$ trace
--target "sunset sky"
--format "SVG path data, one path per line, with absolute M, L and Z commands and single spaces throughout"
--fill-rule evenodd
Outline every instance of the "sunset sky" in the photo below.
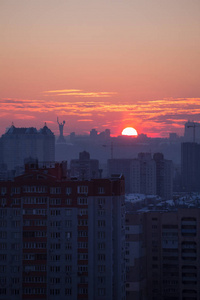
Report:
M 0 56 L 0 135 L 14 122 L 15 127 L 24 127 L 33 126 L 39 129 L 46 123 L 58 135 L 57 115 L 61 123 L 65 119 L 64 135 L 74 131 L 78 134 L 87 134 L 92 128 L 96 128 L 99 132 L 109 128 L 113 136 L 118 136 L 125 127 L 132 126 L 140 133 L 145 133 L 149 136 L 156 136 L 167 137 L 170 131 L 183 134 L 184 123 L 188 120 L 200 122 L 200 0 L 194 0 L 53 0 L 0 0 L 0 35 L 1 39 Z

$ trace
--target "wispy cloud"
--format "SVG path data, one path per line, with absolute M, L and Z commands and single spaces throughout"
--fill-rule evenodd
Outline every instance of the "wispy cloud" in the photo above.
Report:
M 87 92 L 82 90 L 76 89 L 65 89 L 61 90 L 56 90 L 44 91 L 43 93 L 49 96 L 50 95 L 55 97 L 56 96 L 72 96 L 76 97 L 91 98 L 100 98 L 111 97 L 117 94 L 116 92 Z

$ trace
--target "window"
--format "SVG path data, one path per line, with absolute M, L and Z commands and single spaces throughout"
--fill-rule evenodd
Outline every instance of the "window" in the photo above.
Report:
M 57 250 L 61 248 L 61 245 L 58 243 L 51 243 L 50 245 L 50 249 L 57 249 Z
M 5 231 L 0 231 L 0 239 L 3 238 L 1 239 L 6 239 L 7 237 L 7 232 Z
M 50 205 L 61 205 L 61 198 L 50 198 Z
M 70 288 L 66 288 L 65 291 L 65 295 L 72 295 L 72 289 Z
M 88 243 L 86 242 L 79 242 L 78 244 L 78 248 L 83 249 L 89 248 L 88 247 Z
M 78 268 L 78 272 L 88 272 L 88 266 L 86 265 L 79 265 Z
M 103 187 L 99 187 L 98 189 L 98 193 L 101 194 L 105 194 L 105 188 Z
M 60 272 L 60 266 L 50 266 L 50 272 Z
M 98 234 L 98 239 L 106 238 L 105 237 L 105 232 L 103 231 L 99 231 Z
M 78 225 L 81 226 L 87 226 L 88 224 L 88 220 L 86 219 L 79 219 L 78 221 Z
M 70 187 L 66 187 L 66 194 L 69 195 L 72 193 L 72 188 Z
M 51 261 L 60 261 L 60 255 L 51 255 L 50 258 Z
M 68 198 L 66 199 L 65 200 L 65 204 L 67 205 L 71 205 L 72 203 L 72 199 Z
M 98 296 L 105 296 L 105 288 L 99 288 L 98 291 Z
M 65 257 L 66 261 L 72 261 L 72 254 L 66 254 Z
M 47 191 L 47 187 L 43 186 L 23 186 L 23 192 L 26 193 L 46 193 Z
M 98 209 L 98 216 L 105 216 L 105 210 L 103 209 Z
M 61 221 L 51 221 L 50 224 L 51 227 L 60 227 L 61 225 Z
M 51 238 L 60 238 L 60 234 L 61 236 L 60 232 L 51 232 L 51 235 L 50 233 Z
M 1 193 L 1 195 L 5 195 L 7 192 L 7 188 L 5 187 L 1 187 L 0 191 Z
M 12 205 L 20 205 L 21 201 L 21 199 L 19 198 L 13 198 L 11 199 Z
M 98 271 L 99 273 L 103 273 L 106 272 L 106 266 L 104 265 L 98 265 Z
M 69 271 L 71 274 L 72 270 L 72 266 L 71 265 L 67 265 L 66 267 L 65 265 L 65 270 L 68 274 Z
M 50 295 L 60 295 L 60 289 L 50 289 Z
M 98 220 L 98 227 L 105 227 L 105 220 Z
M 6 198 L 1 198 L 0 201 L 0 205 L 4 207 L 7 203 L 7 202 Z
M 101 205 L 105 205 L 105 198 L 98 198 L 98 204 Z
M 11 193 L 14 194 L 20 194 L 20 187 L 12 187 L 11 189 Z
M 78 293 L 81 294 L 88 294 L 88 289 L 83 287 L 81 288 L 79 288 Z
M 65 223 L 65 227 L 67 227 L 71 228 L 72 226 L 72 220 L 66 220 Z
M 54 209 L 53 211 L 53 209 L 51 210 L 50 211 L 51 216 L 56 216 L 60 215 L 60 210 L 58 210 Z
M 52 284 L 56 284 L 60 283 L 60 278 L 58 277 L 54 278 L 56 277 L 51 277 L 50 280 L 51 285 Z
M 105 254 L 98 254 L 98 261 L 105 261 L 106 259 L 106 258 Z
M 78 237 L 88 237 L 88 231 L 86 230 L 81 230 L 83 231 L 78 231 Z
M 61 194 L 61 187 L 51 187 L 50 190 L 50 194 Z
M 79 194 L 87 194 L 88 192 L 88 186 L 78 186 L 77 191 Z
M 98 243 L 98 249 L 101 250 L 105 250 L 105 243 L 103 241 L 102 243 Z
M 88 215 L 88 210 L 86 209 L 80 209 L 79 208 L 78 213 L 80 216 L 87 215 Z
M 78 205 L 88 205 L 88 198 L 84 198 L 80 197 L 77 199 Z
M 88 254 L 86 253 L 79 253 L 78 256 L 78 260 L 88 260 Z

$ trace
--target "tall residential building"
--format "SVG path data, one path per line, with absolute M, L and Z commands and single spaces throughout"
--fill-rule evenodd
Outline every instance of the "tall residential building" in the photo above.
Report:
M 137 159 L 133 159 L 130 164 L 130 193 L 139 193 L 149 195 L 157 195 L 165 199 L 171 199 L 173 191 L 173 165 L 171 160 L 165 160 L 162 153 L 155 153 L 152 159 L 151 153 L 139 153 Z
M 98 178 L 99 176 L 99 161 L 95 159 L 90 159 L 90 155 L 88 152 L 84 151 L 79 153 L 79 159 L 75 159 L 71 160 L 70 165 L 70 173 L 71 177 L 76 177 L 81 180 L 86 179 Z
M 130 165 L 130 183 L 131 181 L 130 189 L 131 187 L 130 192 L 133 193 L 138 193 L 152 195 L 156 195 L 156 166 L 155 162 L 152 158 L 150 153 L 139 153 L 138 155 L 138 159 L 133 159 Z
M 25 299 L 23 300 L 53 299 L 112 300 L 125 300 L 125 216 L 124 193 L 124 177 L 113 177 L 109 179 L 71 180 L 66 178 L 66 164 L 56 164 L 48 168 L 38 169 L 37 161 L 33 161 L 26 165 L 25 174 L 17 177 L 12 181 L 0 181 L 0 236 L 1 240 L 0 247 L 0 299 L 6 300 Z
M 129 205 L 126 215 L 126 263 L 127 267 L 126 300 L 132 299 L 139 300 L 196 300 L 200 299 L 200 292 L 199 287 L 200 275 L 199 271 L 200 265 L 200 256 L 198 250 L 200 246 L 200 198 L 185 198 L 172 202 L 174 201 L 163 202 L 156 205 L 151 204 L 149 207 L 137 210 L 131 209 Z
M 18 128 L 12 125 L 5 134 L 3 134 L 0 140 L 1 148 L 2 159 L 2 163 L 7 165 L 8 170 L 12 170 L 18 167 L 24 166 L 24 159 L 31 157 L 32 158 L 37 159 L 42 162 L 50 162 L 55 160 L 55 137 L 52 131 L 46 125 L 38 131 L 35 127 L 23 128 Z
M 155 161 L 156 169 L 156 195 L 158 195 L 162 197 L 164 199 L 172 199 L 173 191 L 173 164 L 171 160 L 168 160 L 164 159 L 164 155 L 161 153 L 155 153 L 153 156 L 153 160 Z
M 130 177 L 130 166 L 132 159 L 108 159 L 107 164 L 108 172 L 108 176 L 111 176 L 111 174 L 123 174 L 125 178 L 125 189 L 126 193 L 130 193 L 131 186 Z
M 191 192 L 200 191 L 200 179 L 199 181 L 200 175 L 200 144 L 186 142 L 188 143 L 182 143 L 181 146 L 181 169 L 182 183 L 182 187 L 183 191 Z

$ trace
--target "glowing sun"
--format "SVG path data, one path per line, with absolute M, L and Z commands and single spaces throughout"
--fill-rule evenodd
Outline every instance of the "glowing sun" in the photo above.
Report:
M 124 130 L 123 128 L 122 135 L 129 136 L 137 136 L 138 134 L 136 130 L 137 129 L 135 129 L 132 127 L 126 127 Z

